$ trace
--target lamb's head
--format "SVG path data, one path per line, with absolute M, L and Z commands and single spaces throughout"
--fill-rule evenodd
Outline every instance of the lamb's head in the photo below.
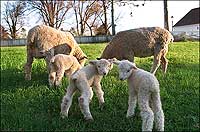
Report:
M 99 59 L 101 60 L 93 60 L 89 61 L 89 63 L 96 66 L 98 73 L 98 74 L 103 75 L 107 75 L 110 69 L 111 70 L 113 67 L 113 61 L 116 59 L 107 59 L 109 60 L 103 59 Z
M 127 60 L 123 60 L 121 61 L 114 61 L 113 63 L 117 65 L 118 65 L 119 71 L 119 76 L 120 80 L 124 80 L 128 78 L 129 78 L 132 73 L 133 70 L 137 69 L 136 65 L 134 64 L 136 63 L 133 63 Z

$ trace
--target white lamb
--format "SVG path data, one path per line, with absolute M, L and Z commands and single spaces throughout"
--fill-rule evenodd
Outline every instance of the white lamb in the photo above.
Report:
M 82 67 L 76 58 L 77 57 L 71 56 L 73 55 L 58 54 L 56 55 L 50 59 L 49 70 L 50 74 L 49 72 L 49 85 L 52 86 L 59 86 L 61 82 L 62 78 L 64 75 L 64 74 L 68 76 L 68 77 L 72 75 L 74 72 L 78 70 Z
M 70 81 L 66 94 L 63 98 L 61 105 L 61 113 L 62 117 L 68 116 L 68 112 L 72 102 L 73 95 L 76 90 L 79 90 L 81 94 L 81 95 L 78 99 L 80 108 L 82 113 L 83 113 L 85 120 L 93 120 L 93 118 L 90 112 L 89 105 L 90 102 L 93 96 L 93 94 L 92 87 L 93 87 L 98 98 L 100 107 L 103 105 L 104 101 L 104 96 L 103 98 L 104 93 L 102 90 L 100 82 L 103 76 L 107 74 L 112 68 L 114 59 L 108 59 L 110 60 L 102 59 L 100 60 L 95 60 L 89 61 L 89 65 L 86 66 L 77 71 L 70 77 Z
M 141 69 L 137 68 L 135 64 L 127 60 L 123 60 L 121 61 L 115 61 L 114 64 L 117 64 L 119 69 L 119 76 L 120 80 L 124 80 L 127 79 L 129 90 L 129 99 L 128 103 L 129 105 L 127 113 L 127 117 L 130 117 L 134 115 L 134 113 L 137 101 L 138 100 L 139 107 L 141 111 L 142 125 L 142 131 L 152 131 L 154 118 L 155 116 L 155 121 L 156 129 L 159 131 L 164 131 L 164 113 L 163 113 L 161 101 L 160 96 L 159 83 L 155 76 L 152 74 L 148 72 Z

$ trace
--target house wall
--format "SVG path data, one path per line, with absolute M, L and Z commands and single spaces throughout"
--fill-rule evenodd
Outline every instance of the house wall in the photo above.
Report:
M 172 30 L 173 34 L 178 34 L 185 33 L 190 36 L 199 37 L 200 25 L 198 24 L 193 24 L 191 25 L 179 26 L 173 27 L 173 32 Z

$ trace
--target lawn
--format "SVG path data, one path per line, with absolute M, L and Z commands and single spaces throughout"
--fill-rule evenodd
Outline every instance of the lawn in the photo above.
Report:
M 48 88 L 47 74 L 44 60 L 35 60 L 32 69 L 32 81 L 26 81 L 24 79 L 23 66 L 26 61 L 26 47 L 3 47 L 1 50 L 1 103 L 1 130 L 7 130 L 26 131 L 28 130 L 37 131 L 51 130 L 84 131 L 137 131 L 141 130 L 141 119 L 139 114 L 139 110 L 137 107 L 135 117 L 128 119 L 125 118 L 128 105 L 128 90 L 126 81 L 120 81 L 118 78 L 118 71 L 116 65 L 108 75 L 104 77 L 101 83 L 105 94 L 105 107 L 102 111 L 98 107 L 98 101 L 95 95 L 90 105 L 91 112 L 94 118 L 94 122 L 89 123 L 84 121 L 78 105 L 78 99 L 79 93 L 76 94 L 73 99 L 73 103 L 69 112 L 69 118 L 63 119 L 60 118 L 60 104 L 66 88 L 68 84 L 68 80 L 65 77 L 60 88 Z M 199 50 L 199 42 L 178 42 L 169 45 L 169 52 L 167 56 L 169 61 L 168 70 L 166 76 L 162 73 L 160 67 L 156 74 L 156 76 L 160 83 L 161 99 L 165 116 L 165 131 L 188 131 L 199 130 Z M 99 57 L 105 46 L 105 44 L 85 44 L 80 46 L 88 56 L 90 60 Z M 136 58 L 135 61 L 138 67 L 149 71 L 150 70 L 153 58 L 149 57 L 147 58 Z

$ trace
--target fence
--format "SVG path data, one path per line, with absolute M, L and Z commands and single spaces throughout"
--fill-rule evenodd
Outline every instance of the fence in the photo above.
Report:
M 78 44 L 89 43 L 98 43 L 109 42 L 112 38 L 112 36 L 75 36 L 75 38 Z M 25 46 L 26 44 L 26 39 L 17 39 L 13 40 L 11 39 L 9 40 L 1 40 L 1 44 L 0 46 Z

